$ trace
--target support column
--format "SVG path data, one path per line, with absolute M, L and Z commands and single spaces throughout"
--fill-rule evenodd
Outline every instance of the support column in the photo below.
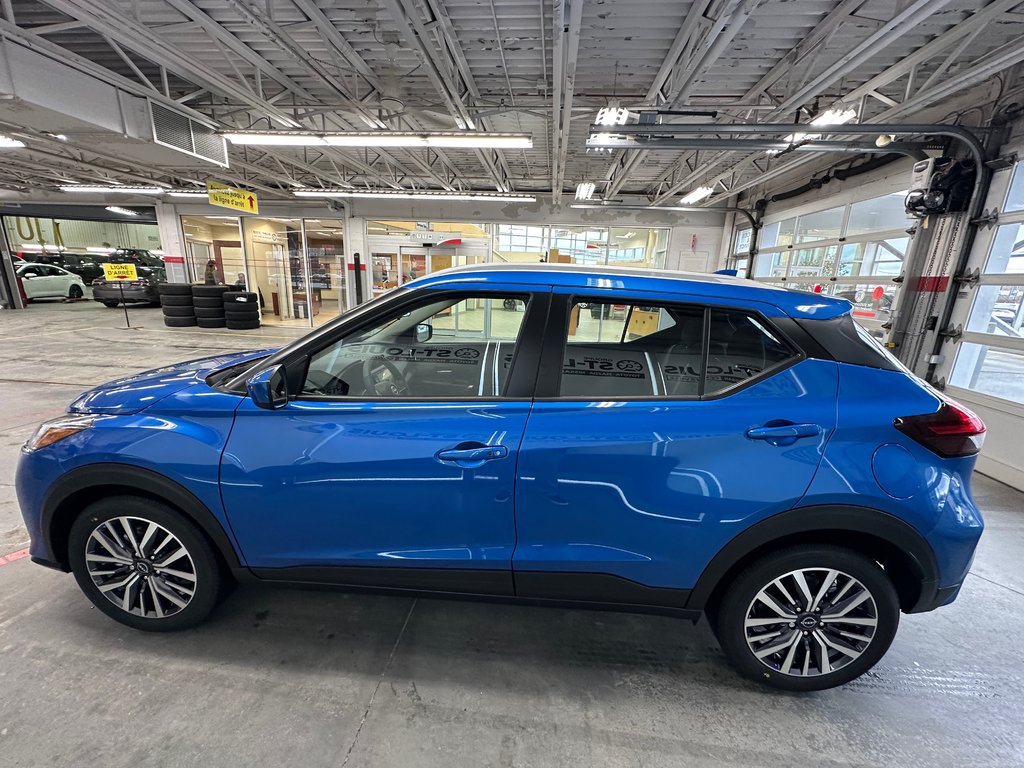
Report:
M 355 307 L 360 303 L 364 303 L 372 298 L 372 259 L 367 247 L 366 228 L 365 218 L 359 217 L 350 217 L 346 208 L 344 236 L 346 260 L 348 273 L 346 283 L 346 298 L 348 307 Z M 359 253 L 359 266 L 356 270 L 355 257 Z M 356 287 L 357 281 L 361 287 L 358 296 Z
M 187 243 L 181 225 L 176 205 L 160 202 L 155 202 L 155 209 L 160 240 L 169 283 L 185 283 L 193 281 L 196 277 L 189 274 L 189 269 L 186 248 Z

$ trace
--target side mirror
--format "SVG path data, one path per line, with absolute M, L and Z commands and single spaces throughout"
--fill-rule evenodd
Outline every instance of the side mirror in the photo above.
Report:
M 261 371 L 248 380 L 247 389 L 250 397 L 258 407 L 270 410 L 275 410 L 285 407 L 288 402 L 288 396 L 285 370 L 282 365 L 277 365 Z
M 421 323 L 416 326 L 416 343 L 424 343 L 431 340 L 433 333 L 432 325 L 425 323 Z

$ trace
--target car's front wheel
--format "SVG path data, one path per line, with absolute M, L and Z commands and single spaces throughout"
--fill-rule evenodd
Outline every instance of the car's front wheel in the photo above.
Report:
M 158 502 L 134 496 L 117 496 L 102 499 L 88 506 L 74 522 L 69 533 L 69 557 L 72 570 L 81 589 L 97 608 L 123 624 L 148 631 L 169 631 L 189 628 L 203 621 L 215 606 L 221 591 L 222 577 L 217 557 L 204 535 L 180 513 Z
M 69 288 L 68 297 L 72 299 L 78 299 L 83 297 L 83 291 L 82 287 L 76 284 L 72 284 Z
M 888 650 L 899 623 L 899 599 L 889 578 L 878 564 L 852 550 L 828 545 L 806 545 L 784 549 L 761 558 L 739 574 L 725 592 L 715 614 L 716 634 L 729 660 L 745 676 L 774 687 L 794 691 L 822 690 L 847 683 L 872 668 Z
M 115 308 L 119 306 L 120 301 L 106 301 L 106 300 L 102 302 L 105 307 L 111 308 Z

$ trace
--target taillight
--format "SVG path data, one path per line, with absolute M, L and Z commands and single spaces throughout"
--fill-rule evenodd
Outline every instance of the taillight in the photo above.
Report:
M 940 394 L 942 403 L 937 411 L 933 413 L 897 418 L 893 425 L 902 432 L 942 457 L 947 458 L 963 457 L 977 454 L 982 446 L 986 429 L 985 424 L 978 416 L 954 400 Z

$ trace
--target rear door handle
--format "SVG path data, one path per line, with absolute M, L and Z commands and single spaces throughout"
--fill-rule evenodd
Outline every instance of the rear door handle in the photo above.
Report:
M 436 459 L 442 463 L 452 463 L 462 467 L 473 468 L 481 466 L 487 461 L 505 458 L 509 455 L 507 447 L 502 445 L 488 446 L 481 445 L 477 447 L 442 449 L 435 454 Z
M 755 440 L 763 440 L 773 445 L 790 445 L 800 438 L 815 437 L 822 432 L 820 425 L 809 423 L 790 424 L 756 427 L 747 430 L 746 434 L 748 438 Z

